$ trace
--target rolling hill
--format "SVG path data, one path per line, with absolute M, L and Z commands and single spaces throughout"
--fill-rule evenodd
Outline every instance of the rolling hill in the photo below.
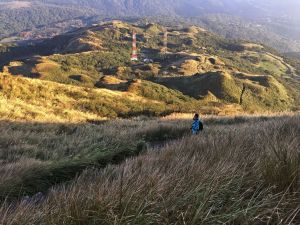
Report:
M 59 119 L 63 118 L 65 110 L 72 112 L 80 111 L 78 120 L 93 119 L 108 117 L 125 117 L 139 115 L 160 115 L 172 112 L 188 112 L 199 111 L 203 113 L 226 114 L 237 113 L 243 111 L 252 112 L 279 111 L 294 110 L 299 108 L 299 69 L 295 61 L 291 65 L 288 60 L 274 51 L 262 45 L 246 42 L 238 42 L 228 40 L 195 26 L 183 28 L 165 27 L 158 24 L 132 24 L 119 21 L 113 21 L 70 32 L 30 47 L 31 55 L 19 60 L 20 47 L 12 47 L 5 53 L 0 54 L 0 58 L 6 58 L 8 54 L 17 60 L 12 60 L 3 67 L 2 84 L 6 79 L 15 84 L 16 93 L 12 91 L 4 84 L 1 92 L 4 99 L 12 97 L 17 101 L 22 100 L 20 108 L 24 115 L 36 115 L 37 118 L 50 113 L 43 104 L 41 110 L 34 110 L 37 102 L 41 102 L 41 98 L 49 98 L 49 104 L 55 105 L 57 100 L 59 106 L 54 112 L 61 111 L 57 117 Z M 130 62 L 131 40 L 132 29 L 137 32 L 139 52 L 141 61 L 137 63 Z M 66 98 L 56 99 L 54 95 L 44 96 L 44 86 L 51 86 L 51 93 L 62 93 L 71 88 Z M 165 30 L 168 30 L 168 50 L 166 54 L 160 53 L 163 46 L 162 40 Z M 50 49 L 45 56 L 36 56 L 47 47 Z M 42 91 L 30 93 L 30 89 Z M 150 58 L 152 62 L 142 61 Z M 33 100 L 26 103 L 29 98 Z

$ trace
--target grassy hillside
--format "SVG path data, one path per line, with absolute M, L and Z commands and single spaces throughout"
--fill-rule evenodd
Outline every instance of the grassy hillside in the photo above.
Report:
M 33 195 L 37 191 L 45 191 L 43 198 L 24 198 L 13 205 L 4 204 L 0 210 L 0 219 L 5 224 L 149 224 L 268 224 L 298 224 L 300 220 L 299 213 L 299 162 L 297 150 L 300 146 L 298 135 L 300 131 L 299 115 L 267 117 L 204 118 L 206 130 L 199 136 L 184 135 L 189 133 L 190 120 L 171 117 L 158 120 L 136 121 L 113 121 L 98 126 L 90 125 L 21 124 L 9 122 L 1 124 L 0 129 L 5 131 L 0 143 L 14 140 L 14 146 L 28 150 L 22 154 L 16 151 L 12 146 L 8 147 L 9 162 L 5 154 L 0 155 L 3 162 L 0 184 L 0 195 L 6 194 L 9 189 L 11 196 L 16 193 Z M 118 165 L 110 165 L 102 169 L 95 169 L 100 165 L 92 161 L 95 168 L 85 171 L 71 183 L 55 187 L 47 192 L 45 188 L 56 183 L 53 176 L 60 173 L 56 180 L 68 177 L 70 171 L 81 171 L 91 158 L 108 155 L 103 149 L 116 148 L 127 149 L 131 146 L 149 150 L 137 157 L 126 161 Z M 57 158 L 68 158 L 68 161 L 50 162 Z M 166 145 L 161 142 L 151 142 L 158 139 L 170 141 Z M 53 151 L 52 141 L 60 151 Z M 173 141 L 171 139 L 180 137 L 180 139 Z M 40 154 L 34 153 L 40 148 Z M 98 159 L 102 166 L 104 161 Z
M 281 56 L 273 50 L 259 44 L 244 42 L 231 41 L 215 35 L 199 27 L 194 26 L 185 28 L 165 27 L 158 24 L 131 24 L 120 21 L 111 21 L 103 24 L 81 29 L 58 36 L 41 44 L 37 49 L 47 46 L 55 49 L 56 53 L 45 56 L 26 57 L 20 60 L 12 61 L 3 68 L 4 73 L 14 76 L 21 76 L 75 86 L 91 88 L 100 88 L 123 95 L 127 92 L 133 91 L 137 95 L 150 100 L 160 102 L 160 108 L 150 110 L 152 115 L 156 109 L 156 116 L 168 110 L 175 111 L 180 111 L 184 109 L 190 112 L 201 107 L 206 108 L 206 112 L 216 112 L 226 104 L 234 105 L 236 113 L 242 109 L 249 112 L 284 111 L 299 108 L 299 61 Z M 140 61 L 136 63 L 130 63 L 131 41 L 132 29 L 137 33 L 137 43 L 139 51 Z M 163 34 L 168 29 L 168 50 L 166 54 L 161 53 L 163 46 Z M 100 112 L 100 115 L 108 115 L 110 111 L 114 117 L 122 114 L 112 106 L 112 109 L 105 109 L 106 113 Z M 141 83 L 133 88 L 132 80 L 141 79 Z M 91 106 L 93 113 L 99 113 L 94 106 Z M 133 107 L 126 107 L 126 112 L 130 111 Z M 143 62 L 144 59 L 151 59 L 151 62 Z M 134 109 L 133 115 L 141 110 Z M 15 47 L 11 54 L 19 48 Z M 1 56 L 5 58 L 5 52 Z
M 206 96 L 212 94 L 221 101 L 226 102 L 231 102 L 242 105 L 247 111 L 283 110 L 289 108 L 293 103 L 293 99 L 289 97 L 287 89 L 272 76 L 260 75 L 262 76 L 239 73 L 232 75 L 220 72 L 215 72 L 211 73 L 201 74 L 189 77 L 167 78 L 159 78 L 155 81 L 170 88 L 179 90 L 185 94 L 200 99 L 205 99 Z
M 152 114 L 157 115 L 169 111 L 163 102 L 154 101 L 129 93 L 115 92 L 105 89 L 94 89 L 63 85 L 55 83 L 21 78 L 13 78 L 1 75 L 0 79 L 1 91 L 0 90 L 2 104 L 1 115 L 2 119 L 30 120 L 45 121 L 81 121 L 102 119 L 108 117 L 126 116 L 144 114 Z
M 227 112 L 226 104 L 211 105 L 206 101 L 200 101 L 190 97 L 186 96 L 178 91 L 172 90 L 160 85 L 146 81 L 131 81 L 123 91 L 83 87 L 78 86 L 61 84 L 53 82 L 20 77 L 12 77 L 9 75 L 0 74 L 0 102 L 1 100 L 0 115 L 3 120 L 8 120 L 54 122 L 67 122 L 94 121 L 118 117 L 131 117 L 141 115 L 152 116 L 156 116 L 168 114 L 172 112 L 187 112 L 200 111 L 204 113 L 212 113 Z M 235 113 L 235 108 L 227 113 Z M 240 110 L 237 106 L 236 110 Z

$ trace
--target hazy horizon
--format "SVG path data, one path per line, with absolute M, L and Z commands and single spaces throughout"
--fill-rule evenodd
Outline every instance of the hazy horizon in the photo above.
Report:
M 243 16 L 254 19 L 266 16 L 277 17 L 279 18 L 283 16 L 293 17 L 299 19 L 300 19 L 300 1 L 294 0 L 287 0 L 283 1 L 279 0 L 161 0 L 159 1 L 155 0 L 151 1 L 145 0 L 92 0 L 88 1 L 78 0 L 26 0 L 22 1 L 10 0 L 0 0 L 0 3 L 11 3 L 11 9 L 24 8 L 22 7 L 30 6 L 25 3 L 44 3 L 62 5 L 73 5 L 79 7 L 89 7 L 100 13 L 110 13 L 104 10 L 116 10 L 120 8 L 126 13 L 126 9 L 129 17 L 134 11 L 134 10 L 143 7 L 142 10 L 136 13 L 148 14 L 155 13 L 159 14 L 163 12 L 167 14 L 171 12 L 183 16 L 199 16 L 204 13 L 231 13 L 234 15 Z M 155 8 L 161 8 L 161 10 L 154 11 Z
M 97 22 L 96 20 L 91 21 L 87 18 L 91 16 L 99 16 L 100 20 L 104 18 L 113 19 L 123 19 L 127 17 L 139 18 L 154 17 L 160 18 L 161 15 L 172 18 L 176 17 L 198 25 L 231 39 L 248 39 L 259 42 L 263 42 L 283 52 L 300 51 L 300 1 L 296 0 L 288 0 L 284 1 L 280 0 L 88 0 L 26 0 L 22 1 L 10 0 L 0 0 L 0 17 L 1 21 L 0 26 L 0 38 L 9 36 L 25 30 L 37 29 L 41 26 L 48 26 L 57 22 L 74 20 L 76 18 L 82 18 L 83 24 L 88 25 Z

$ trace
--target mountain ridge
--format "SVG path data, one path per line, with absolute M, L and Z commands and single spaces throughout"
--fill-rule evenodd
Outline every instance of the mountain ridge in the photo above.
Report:
M 234 39 L 245 39 L 247 33 L 251 34 L 249 37 L 252 41 L 265 43 L 283 52 L 300 51 L 300 37 L 297 33 L 300 29 L 297 24 L 300 19 L 294 11 L 296 10 L 297 1 L 291 0 L 283 4 L 278 1 L 264 1 L 264 4 L 256 0 L 243 1 L 237 0 L 232 1 L 224 0 L 194 0 L 184 1 L 180 0 L 164 1 L 138 1 L 126 0 L 118 1 L 96 0 L 91 1 L 67 0 L 62 2 L 57 0 L 47 0 L 39 1 L 34 0 L 25 2 L 30 2 L 31 8 L 16 9 L 8 10 L 0 9 L 3 23 L 0 29 L 5 36 L 9 36 L 13 34 L 45 25 L 62 21 L 70 21 L 76 18 L 80 18 L 84 24 L 89 20 L 83 17 L 96 16 L 99 18 L 88 22 L 90 24 L 98 20 L 103 20 L 106 18 L 115 19 L 155 17 L 168 16 L 173 22 L 188 21 L 197 25 L 205 26 L 212 31 Z M 0 4 L 7 4 L 17 1 L 1 0 Z M 38 11 L 43 12 L 44 18 L 40 18 L 36 15 Z M 216 20 L 217 14 L 224 18 Z M 294 24 L 291 28 L 290 24 Z
M 99 91 L 89 102 L 81 91 L 75 91 L 74 98 L 78 97 L 78 101 L 84 101 L 78 109 L 95 113 L 99 118 L 111 116 L 160 115 L 175 112 L 188 112 L 199 111 L 203 113 L 222 114 L 228 114 L 242 112 L 256 112 L 296 110 L 299 106 L 298 100 L 299 68 L 294 67 L 298 62 L 291 62 L 260 44 L 245 42 L 238 42 L 225 39 L 199 27 L 180 28 L 172 27 L 164 27 L 158 24 L 141 24 L 127 23 L 120 21 L 112 21 L 66 33 L 44 42 L 28 50 L 33 56 L 28 56 L 21 59 L 18 56 L 3 67 L 3 72 L 8 79 L 16 76 L 20 79 L 24 77 L 32 79 L 32 88 L 36 89 L 35 80 L 50 81 L 54 91 L 59 93 L 59 89 L 55 84 L 76 86 L 83 90 L 87 88 L 93 92 L 100 88 L 105 93 L 112 93 L 113 99 L 102 96 Z M 137 32 L 137 43 L 140 61 L 134 64 L 130 61 L 132 29 Z M 163 47 L 163 41 L 164 30 L 168 30 L 168 51 L 165 55 L 161 51 Z M 44 51 L 47 46 L 54 51 L 41 56 L 37 55 L 40 48 Z M 25 97 L 16 97 L 21 99 L 32 98 L 29 93 L 25 92 Z M 7 53 L 19 52 L 19 47 L 15 47 Z M 128 94 L 136 97 L 126 100 L 122 99 Z M 137 106 L 135 99 L 143 99 L 141 105 Z M 114 101 L 117 105 L 110 105 L 109 101 Z M 120 107 L 124 103 L 128 104 Z

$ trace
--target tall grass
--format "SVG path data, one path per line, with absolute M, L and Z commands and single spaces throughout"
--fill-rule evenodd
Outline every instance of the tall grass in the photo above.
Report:
M 0 170 L 1 174 L 0 183 L 0 201 L 6 198 L 13 199 L 25 195 L 33 195 L 38 192 L 46 192 L 51 186 L 69 181 L 75 177 L 85 169 L 91 167 L 102 168 L 111 163 L 119 163 L 125 158 L 136 155 L 145 150 L 152 142 L 156 142 L 178 138 L 182 134 L 189 132 L 188 128 L 182 123 L 181 128 L 176 129 L 167 121 L 162 121 L 158 125 L 156 120 L 151 120 L 145 117 L 143 120 L 127 120 L 103 121 L 98 124 L 62 124 L 32 123 L 14 122 L 4 121 L 0 122 L 0 130 L 2 134 L 0 138 Z M 161 136 L 162 130 L 166 135 Z
M 155 224 L 300 224 L 300 195 L 299 170 L 300 164 L 299 149 L 300 117 L 297 115 L 288 117 L 265 117 L 261 119 L 248 117 L 220 119 L 211 118 L 207 119 L 205 132 L 198 136 L 185 135 L 176 141 L 168 142 L 163 148 L 148 149 L 148 152 L 135 158 L 129 159 L 119 165 L 109 165 L 103 170 L 88 169 L 70 184 L 56 187 L 49 193 L 46 200 L 38 204 L 30 204 L 23 202 L 16 203 L 13 207 L 4 204 L 0 211 L 2 224 Z M 183 125 L 188 127 L 188 120 L 166 120 L 164 126 L 181 129 Z M 145 134 L 158 132 L 155 127 L 160 126 L 161 120 L 149 122 L 149 128 L 145 128 Z

